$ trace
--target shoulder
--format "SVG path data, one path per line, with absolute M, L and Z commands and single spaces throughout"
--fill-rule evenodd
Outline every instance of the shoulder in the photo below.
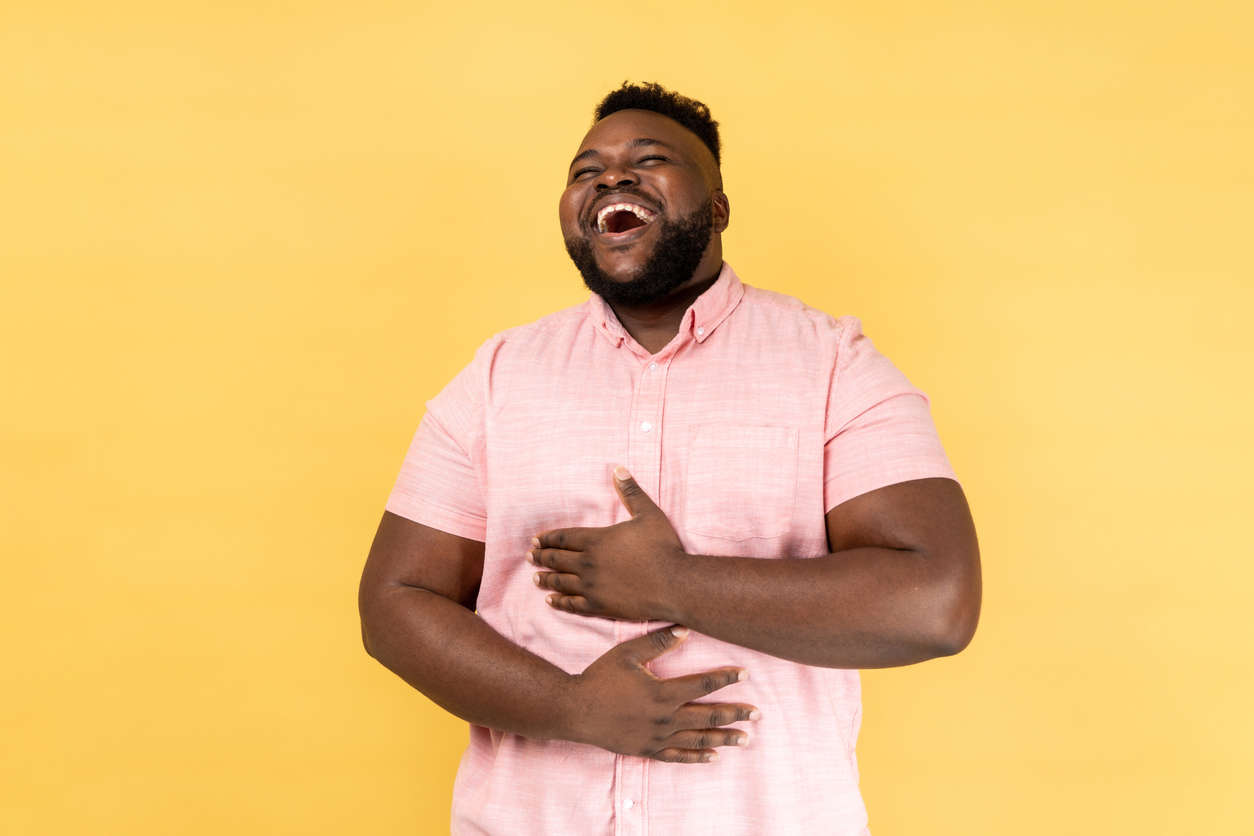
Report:
M 542 316 L 534 321 L 508 328 L 491 335 L 479 345 L 469 366 L 479 376 L 489 380 L 503 367 L 508 367 L 519 362 L 534 368 L 551 355 L 558 356 L 569 352 L 578 339 L 584 338 L 588 328 L 588 301 Z
M 577 333 L 587 323 L 589 302 L 585 301 L 546 315 L 534 321 L 509 328 L 494 335 L 488 342 L 495 341 L 502 345 L 519 346 L 527 346 L 537 342 L 549 340 L 556 336 Z
M 822 310 L 812 307 L 794 296 L 745 284 L 743 306 L 747 315 L 754 325 L 794 335 L 798 339 L 814 343 L 817 349 L 826 349 L 834 353 L 842 346 L 847 347 L 858 337 L 862 335 L 862 322 L 857 316 L 849 315 L 834 316 Z

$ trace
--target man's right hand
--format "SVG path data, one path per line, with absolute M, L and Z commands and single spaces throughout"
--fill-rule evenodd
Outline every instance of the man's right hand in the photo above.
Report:
M 759 713 L 754 706 L 738 703 L 693 703 L 699 698 L 746 678 L 743 669 L 725 668 L 664 680 L 654 676 L 644 664 L 681 643 L 688 629 L 677 626 L 651 632 L 611 648 L 574 679 L 575 739 L 615 752 L 673 762 L 692 763 L 709 762 L 719 757 L 713 747 L 748 744 L 749 734 L 739 729 L 720 728 L 739 721 L 756 720 Z

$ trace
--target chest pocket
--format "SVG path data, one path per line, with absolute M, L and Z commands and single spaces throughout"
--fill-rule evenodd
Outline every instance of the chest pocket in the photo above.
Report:
M 766 539 L 777 538 L 787 533 L 792 525 L 797 488 L 798 430 L 791 427 L 729 424 L 707 425 L 694 426 L 691 432 L 685 486 L 685 528 L 698 536 L 727 540 Z

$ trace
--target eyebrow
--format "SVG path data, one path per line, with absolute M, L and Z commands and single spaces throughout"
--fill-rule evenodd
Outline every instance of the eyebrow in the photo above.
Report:
M 659 145 L 674 151 L 674 147 L 668 143 L 653 138 L 641 137 L 633 140 L 628 143 L 628 148 L 634 148 L 649 145 Z M 600 156 L 600 152 L 597 149 L 593 148 L 584 151 L 576 155 L 571 162 L 571 166 L 583 159 L 595 156 Z

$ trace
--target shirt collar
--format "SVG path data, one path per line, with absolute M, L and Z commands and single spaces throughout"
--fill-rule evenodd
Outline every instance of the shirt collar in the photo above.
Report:
M 742 299 L 744 292 L 742 284 L 728 263 L 724 261 L 716 281 L 697 298 L 685 312 L 680 328 L 681 333 L 689 335 L 699 343 L 703 343 L 730 314 Z M 610 306 L 598 294 L 592 293 L 587 303 L 587 315 L 596 329 L 600 332 L 616 347 L 621 346 L 628 335 Z

